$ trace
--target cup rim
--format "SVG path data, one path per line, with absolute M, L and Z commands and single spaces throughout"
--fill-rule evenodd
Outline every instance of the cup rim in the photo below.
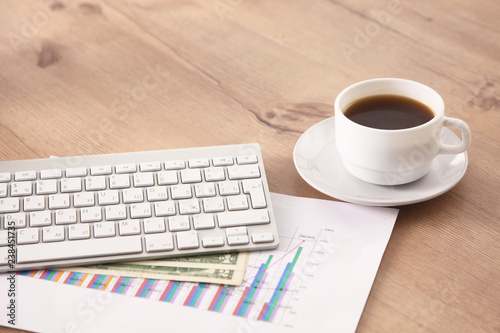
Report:
M 444 117 L 444 107 L 445 109 L 444 101 L 439 93 L 438 93 L 432 88 L 422 83 L 411 80 L 399 78 L 377 78 L 361 81 L 353 84 L 343 89 L 337 96 L 334 103 L 335 117 L 339 115 L 353 125 L 361 127 L 365 129 L 378 132 L 391 133 L 408 132 L 417 130 L 423 127 L 431 126 Z M 357 89 L 361 86 L 369 84 L 375 84 L 378 82 L 389 82 L 387 81 L 397 82 L 401 82 L 405 84 L 410 84 L 421 88 L 428 91 L 434 95 L 438 104 L 438 111 L 429 106 L 429 108 L 434 112 L 434 117 L 430 120 L 420 125 L 412 127 L 400 129 L 380 129 L 366 126 L 355 122 L 345 116 L 344 111 L 340 106 L 341 99 L 353 89 Z M 381 95 L 384 95 L 381 93 L 370 93 L 362 97 Z M 423 102 L 417 98 L 406 96 L 421 102 Z M 390 95 L 390 93 L 385 93 L 386 95 Z

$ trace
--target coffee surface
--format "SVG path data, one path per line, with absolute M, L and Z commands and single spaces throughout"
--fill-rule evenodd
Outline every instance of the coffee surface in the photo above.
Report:
M 422 103 L 413 99 L 407 97 L 394 95 L 376 95 L 363 98 L 356 101 L 347 108 L 344 113 L 346 117 L 361 125 L 378 129 L 394 130 L 403 129 L 419 126 L 431 120 L 434 116 L 434 112 L 428 107 Z

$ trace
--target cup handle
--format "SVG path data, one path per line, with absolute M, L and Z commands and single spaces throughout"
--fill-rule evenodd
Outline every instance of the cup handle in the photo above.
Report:
M 462 138 L 461 143 L 457 145 L 451 145 L 445 144 L 441 142 L 438 154 L 458 154 L 463 152 L 467 149 L 470 144 L 471 140 L 471 134 L 469 126 L 463 121 L 459 119 L 446 117 L 444 119 L 444 126 L 456 128 L 460 130 Z

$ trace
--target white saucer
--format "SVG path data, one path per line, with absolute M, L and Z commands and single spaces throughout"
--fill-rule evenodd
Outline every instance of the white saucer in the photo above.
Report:
M 368 183 L 354 177 L 345 169 L 335 145 L 335 119 L 332 117 L 319 122 L 304 132 L 297 142 L 294 151 L 294 163 L 301 177 L 310 185 L 321 192 L 335 198 L 352 203 L 374 206 L 396 206 L 422 202 L 438 196 L 449 190 L 461 180 L 467 168 L 468 161 L 467 152 L 456 155 L 440 155 L 434 159 L 431 171 L 419 180 L 408 184 L 393 186 L 385 186 Z M 461 140 L 450 130 L 445 128 L 442 138 L 443 142 L 450 144 L 457 144 Z

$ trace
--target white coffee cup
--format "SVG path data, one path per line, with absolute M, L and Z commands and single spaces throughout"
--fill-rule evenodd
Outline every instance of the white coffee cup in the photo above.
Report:
M 462 120 L 446 117 L 444 113 L 445 108 L 443 100 L 439 94 L 429 87 L 417 82 L 403 79 L 391 78 L 383 78 L 359 82 L 344 89 L 337 97 L 335 101 L 335 132 L 336 146 L 342 158 L 345 168 L 354 176 L 367 182 L 382 185 L 396 185 L 409 183 L 423 177 L 431 168 L 433 159 L 439 154 L 458 154 L 464 152 L 470 144 L 471 134 L 468 125 Z M 434 117 L 426 123 L 417 126 L 404 129 L 391 130 L 373 128 L 358 124 L 345 116 L 344 112 L 353 103 L 365 97 L 375 95 L 397 95 L 407 97 L 422 103 L 433 111 Z M 462 138 L 461 143 L 457 145 L 444 144 L 441 140 L 441 132 L 445 126 L 459 128 Z

